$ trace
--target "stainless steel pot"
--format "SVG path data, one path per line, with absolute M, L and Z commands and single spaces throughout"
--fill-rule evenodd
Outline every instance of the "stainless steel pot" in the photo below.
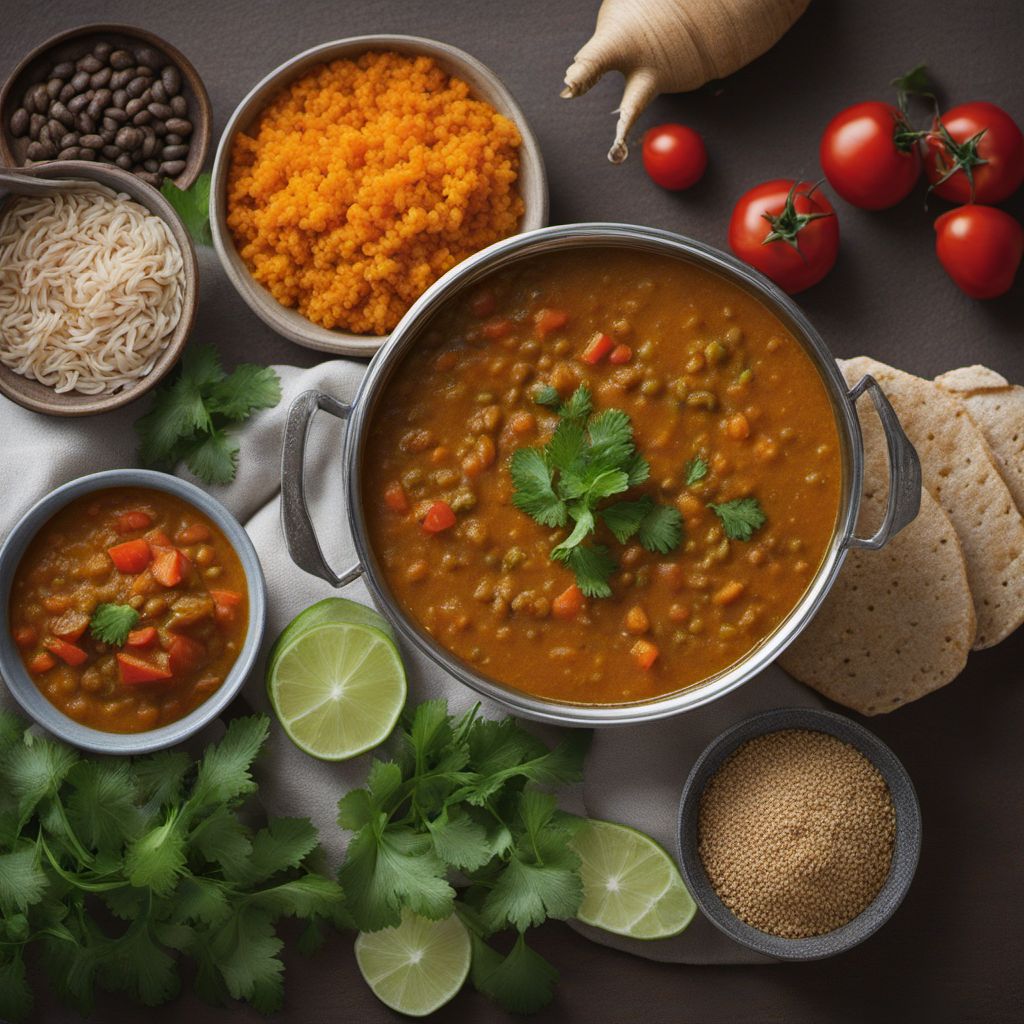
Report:
M 728 693 L 762 671 L 794 640 L 820 606 L 851 547 L 879 549 L 918 514 L 922 476 L 917 455 L 878 384 L 868 375 L 848 389 L 829 350 L 800 310 L 787 295 L 751 268 L 702 243 L 652 228 L 604 223 L 590 223 L 543 228 L 498 242 L 450 270 L 414 304 L 372 362 L 351 406 L 314 390 L 297 397 L 288 414 L 283 458 L 282 518 L 289 551 L 298 566 L 340 588 L 363 575 L 375 600 L 400 634 L 462 682 L 525 717 L 561 724 L 596 726 L 654 720 L 693 709 Z M 595 706 L 571 704 L 533 697 L 490 679 L 451 654 L 403 611 L 391 594 L 368 539 L 363 502 L 361 464 L 374 413 L 389 380 L 434 313 L 453 296 L 499 268 L 530 257 L 561 250 L 613 246 L 669 256 L 705 267 L 754 295 L 775 314 L 802 345 L 816 365 L 831 400 L 842 445 L 842 496 L 837 526 L 830 547 L 818 571 L 799 603 L 775 630 L 739 662 L 711 678 L 685 690 L 640 703 Z M 309 426 L 318 408 L 348 421 L 344 451 L 349 517 L 359 562 L 337 573 L 328 564 L 319 546 L 305 501 L 303 479 L 304 450 Z M 868 392 L 886 433 L 890 473 L 887 511 L 876 535 L 864 538 L 854 532 L 861 496 L 864 448 L 854 403 Z

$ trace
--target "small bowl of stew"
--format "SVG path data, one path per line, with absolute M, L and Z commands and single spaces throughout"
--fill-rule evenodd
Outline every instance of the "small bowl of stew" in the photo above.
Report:
M 0 549 L 0 674 L 23 711 L 45 729 L 76 747 L 108 754 L 139 754 L 178 744 L 215 718 L 236 696 L 258 656 L 266 619 L 265 583 L 257 554 L 244 529 L 225 507 L 193 484 L 168 474 L 127 469 L 102 472 L 69 482 L 47 495 L 21 518 Z

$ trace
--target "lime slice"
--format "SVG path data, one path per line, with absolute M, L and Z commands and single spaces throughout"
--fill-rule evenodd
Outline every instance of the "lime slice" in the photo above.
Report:
M 374 932 L 360 933 L 355 942 L 356 961 L 365 980 L 378 999 L 394 1010 L 412 1016 L 426 1016 L 449 1002 L 460 990 L 468 975 L 471 959 L 471 942 L 466 928 L 455 913 L 441 921 L 427 920 L 404 908 L 400 925 Z
M 623 825 L 592 819 L 585 822 L 572 840 L 572 845 L 581 858 L 583 897 L 577 917 L 580 921 L 620 935 L 646 940 L 670 937 L 683 931 L 693 918 L 696 908 L 674 862 L 662 846 L 645 834 Z
M 341 760 L 356 756 L 378 745 L 392 732 L 404 704 L 407 690 L 404 668 L 393 639 L 379 629 L 364 623 L 324 620 L 292 633 L 283 645 L 279 641 L 271 655 L 267 678 L 268 693 L 275 711 L 289 738 L 303 751 L 323 760 Z

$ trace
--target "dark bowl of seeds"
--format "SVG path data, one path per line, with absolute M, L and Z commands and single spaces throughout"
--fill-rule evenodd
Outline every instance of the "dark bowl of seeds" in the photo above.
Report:
M 194 67 L 176 48 L 146 30 L 120 25 L 106 24 L 81 27 L 54 36 L 28 54 L 9 76 L 0 91 L 0 160 L 10 166 L 23 166 L 57 160 L 83 160 L 110 164 L 132 173 L 158 189 L 166 179 L 183 189 L 191 185 L 202 169 L 210 139 L 211 113 L 207 92 Z
M 820 960 L 848 950 L 870 936 L 891 917 L 907 892 L 916 869 L 921 843 L 921 816 L 916 794 L 905 769 L 888 747 L 869 731 L 841 715 L 810 708 L 776 709 L 741 722 L 716 738 L 697 759 L 685 784 L 680 807 L 678 857 L 686 885 L 706 918 L 733 940 L 777 960 Z

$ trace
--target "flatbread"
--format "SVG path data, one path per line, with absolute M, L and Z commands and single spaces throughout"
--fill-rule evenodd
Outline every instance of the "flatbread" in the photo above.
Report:
M 868 716 L 891 711 L 950 682 L 962 671 L 975 636 L 975 615 L 963 554 L 952 523 L 935 500 L 923 488 L 919 516 L 880 551 L 851 550 L 819 613 L 778 661 L 785 670 L 826 697 Z M 873 534 L 884 517 L 888 491 L 888 471 L 885 439 L 879 420 L 864 399 L 859 406 L 865 453 L 864 492 L 858 522 L 859 535 Z
M 936 382 L 945 389 L 956 394 L 965 405 L 971 418 L 981 431 L 990 447 L 1001 474 L 1020 512 L 1024 515 L 1024 387 L 1009 384 L 1005 378 L 986 367 L 975 365 L 950 371 L 936 378 Z
M 997 467 L 987 442 L 959 399 L 940 386 L 862 356 L 839 364 L 850 385 L 870 372 L 883 388 L 921 459 L 923 485 L 950 518 L 962 548 L 977 619 L 976 649 L 992 646 L 1014 631 L 1024 620 L 1024 521 Z

